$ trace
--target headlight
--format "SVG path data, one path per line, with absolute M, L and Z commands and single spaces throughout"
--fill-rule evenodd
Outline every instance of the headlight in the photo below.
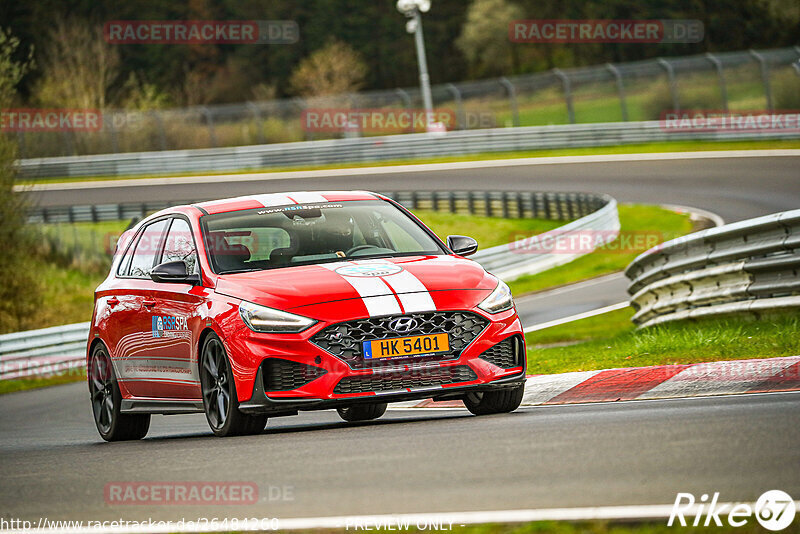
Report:
M 265 333 L 298 333 L 314 325 L 317 321 L 308 318 L 244 301 L 239 306 L 240 316 L 248 327 L 253 331 Z
M 502 311 L 505 311 L 514 307 L 514 303 L 511 291 L 507 284 L 502 281 L 498 281 L 498 285 L 492 293 L 477 306 L 490 314 L 498 313 Z

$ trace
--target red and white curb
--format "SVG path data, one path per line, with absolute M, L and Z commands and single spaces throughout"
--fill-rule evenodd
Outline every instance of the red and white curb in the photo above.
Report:
M 522 406 L 531 406 L 695 397 L 792 391 L 800 391 L 800 356 L 775 358 L 740 360 L 690 364 L 624 368 L 578 372 L 550 375 L 534 375 L 527 378 Z M 462 401 L 435 402 L 430 399 L 405 405 L 420 408 L 464 407 Z

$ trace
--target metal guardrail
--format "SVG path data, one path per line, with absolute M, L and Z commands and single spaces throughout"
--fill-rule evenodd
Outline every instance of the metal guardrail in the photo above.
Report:
M 619 225 L 616 201 L 610 196 L 587 193 L 476 191 L 405 191 L 383 193 L 411 210 L 428 210 L 506 218 L 534 218 L 572 222 L 552 231 L 564 234 L 588 230 L 601 232 L 609 241 L 618 235 Z M 50 374 L 85 366 L 86 346 L 90 323 L 76 324 L 0 336 L 0 380 Z M 472 257 L 494 274 L 508 281 L 524 274 L 537 273 L 568 262 L 592 250 L 585 250 L 575 254 L 549 254 L 531 253 L 526 249 L 524 240 L 479 251 Z M 163 204 L 130 204 L 99 206 L 77 206 L 58 208 L 40 208 L 29 215 L 31 222 L 70 222 L 127 219 L 136 216 L 145 216 L 154 211 L 168 207 Z
M 90 326 L 89 322 L 80 323 L 30 331 L 13 333 L 0 336 L 0 380 L 38 376 L 64 372 L 74 369 L 85 367 L 86 348 Z
M 671 321 L 734 313 L 754 313 L 800 307 L 800 210 L 793 210 L 713 228 L 670 241 L 639 256 L 626 269 L 625 274 L 631 281 L 628 291 L 632 295 L 631 302 L 636 311 L 632 322 L 644 327 Z
M 660 121 L 643 121 L 506 128 L 397 135 L 378 137 L 342 139 L 204 149 L 127 153 L 29 159 L 18 160 L 17 166 L 20 177 L 29 180 L 56 177 L 123 176 L 259 169 L 305 165 L 368 162 L 442 156 L 545 149 L 602 146 L 670 141 L 705 140 L 800 139 L 800 130 L 764 131 L 676 131 L 667 129 Z

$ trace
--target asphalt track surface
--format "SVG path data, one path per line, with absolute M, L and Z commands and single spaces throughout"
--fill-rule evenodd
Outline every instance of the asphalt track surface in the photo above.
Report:
M 75 384 L 0 397 L 0 499 L 3 517 L 93 519 L 194 519 L 200 517 L 305 517 L 422 512 L 444 512 L 673 503 L 677 492 L 704 493 L 721 492 L 720 501 L 754 501 L 766 490 L 780 488 L 793 496 L 800 495 L 800 393 L 522 408 L 513 414 L 475 417 L 464 410 L 392 409 L 378 421 L 355 425 L 345 424 L 331 411 L 271 420 L 263 435 L 222 439 L 211 436 L 203 416 L 154 416 L 149 436 L 143 442 L 101 443 L 93 427 L 85 384 Z M 103 489 L 107 483 L 129 481 L 196 481 L 254 482 L 260 487 L 258 504 L 229 506 L 106 505 Z M 270 500 L 270 487 L 290 488 L 291 500 Z
M 461 410 L 391 410 L 377 422 L 357 425 L 343 424 L 334 412 L 305 413 L 297 417 L 273 419 L 261 436 L 221 439 L 212 437 L 203 416 L 155 416 L 147 439 L 142 442 L 103 444 L 94 428 L 84 383 L 0 396 L 0 508 L 2 517 L 91 519 L 233 517 L 311 517 L 332 515 L 515 509 L 673 503 L 677 492 L 705 493 L 719 491 L 721 501 L 753 501 L 766 490 L 780 488 L 796 498 L 800 493 L 800 397 L 799 393 L 523 408 L 512 414 L 476 418 Z M 707 209 L 730 221 L 800 207 L 800 157 L 782 157 L 547 165 L 317 179 L 259 180 L 197 185 L 138 186 L 34 192 L 41 205 L 199 199 L 286 190 L 355 188 L 376 190 L 479 189 L 592 191 L 608 193 L 623 202 L 667 203 Z M 107 483 L 129 481 L 193 481 L 251 481 L 259 486 L 260 500 L 255 506 L 112 506 L 105 503 L 103 489 Z M 573 288 L 520 299 L 519 305 L 525 324 L 541 322 L 618 302 L 624 297 L 624 280 L 614 276 Z M 270 500 L 270 488 L 291 487 L 291 499 Z

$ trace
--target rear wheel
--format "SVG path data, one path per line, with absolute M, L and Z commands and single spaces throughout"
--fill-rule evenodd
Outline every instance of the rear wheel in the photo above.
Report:
M 464 399 L 464 403 L 469 411 L 476 415 L 484 415 L 513 412 L 521 403 L 524 392 L 524 383 L 516 387 L 500 389 L 493 391 L 468 393 Z
M 350 422 L 358 422 L 376 419 L 382 416 L 386 411 L 387 407 L 387 403 L 376 403 L 372 404 L 361 404 L 337 409 L 339 416 L 344 420 Z
M 114 372 L 111 360 L 105 345 L 99 344 L 94 349 L 89 363 L 88 376 L 90 393 L 93 413 L 97 429 L 103 439 L 107 441 L 113 441 L 134 440 L 143 438 L 148 433 L 150 422 L 150 414 L 124 414 L 120 412 L 121 402 L 121 393 Z
M 250 416 L 240 411 L 235 385 L 229 361 L 221 341 L 215 334 L 211 334 L 205 341 L 201 350 L 200 363 L 200 374 L 204 408 L 208 423 L 213 433 L 221 437 L 237 435 L 246 435 L 257 434 L 263 431 L 267 423 L 267 416 Z

